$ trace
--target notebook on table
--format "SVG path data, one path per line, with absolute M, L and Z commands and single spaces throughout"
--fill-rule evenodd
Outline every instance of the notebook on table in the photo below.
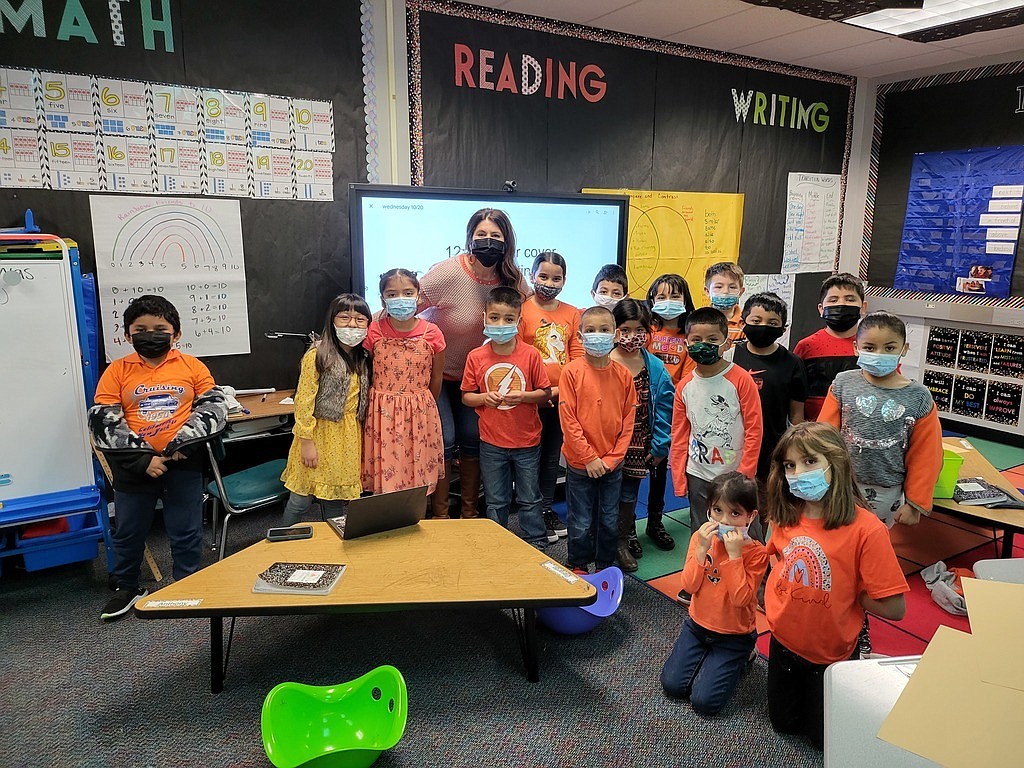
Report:
M 345 571 L 346 566 L 342 564 L 300 563 L 277 562 L 258 575 L 253 588 L 253 593 L 326 595 L 331 592 Z
M 342 540 L 349 540 L 376 533 L 388 531 L 417 524 L 424 516 L 426 510 L 427 486 L 419 487 L 354 499 L 348 502 L 346 514 L 326 520 L 332 529 Z
M 1000 489 L 980 477 L 971 477 L 969 478 L 961 478 L 957 481 L 952 498 L 958 504 L 968 506 L 978 506 L 1007 500 L 1008 496 Z

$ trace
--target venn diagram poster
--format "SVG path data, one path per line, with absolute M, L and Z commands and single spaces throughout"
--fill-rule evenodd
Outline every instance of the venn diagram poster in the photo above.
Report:
M 177 309 L 182 323 L 179 350 L 199 357 L 248 353 L 250 349 L 244 259 L 239 202 L 235 200 L 213 200 L 197 198 L 151 198 L 93 195 L 90 200 L 99 287 L 102 329 L 108 362 L 130 353 L 133 349 L 125 337 L 123 314 L 129 304 L 142 295 L 154 294 L 166 297 Z
M 618 189 L 583 189 L 585 193 L 610 194 L 625 194 L 630 197 L 626 268 L 632 297 L 645 298 L 650 285 L 659 276 L 666 273 L 680 274 L 686 279 L 695 303 L 699 306 L 708 303 L 701 289 L 706 268 L 716 262 L 738 260 L 744 196 L 740 194 Z
M 1024 145 L 916 154 L 913 160 L 905 221 L 894 283 L 896 289 L 948 294 L 977 295 L 1004 298 L 1009 296 L 1024 203 Z

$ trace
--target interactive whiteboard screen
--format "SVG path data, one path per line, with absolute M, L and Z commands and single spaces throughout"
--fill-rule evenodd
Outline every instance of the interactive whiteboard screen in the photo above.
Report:
M 379 276 L 396 266 L 424 274 L 432 265 L 465 251 L 466 227 L 471 216 L 480 208 L 497 208 L 508 214 L 516 236 L 517 264 L 527 277 L 535 257 L 544 250 L 555 250 L 567 261 L 566 285 L 559 299 L 581 308 L 592 305 L 590 291 L 595 274 L 606 263 L 624 264 L 625 228 L 628 217 L 628 197 L 613 195 L 525 195 L 474 190 L 353 184 L 350 188 L 350 226 L 354 290 L 364 295 L 374 312 L 380 308 Z

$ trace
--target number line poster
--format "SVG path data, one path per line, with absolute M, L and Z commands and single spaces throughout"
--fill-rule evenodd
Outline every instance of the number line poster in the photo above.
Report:
M 174 195 L 184 194 L 312 201 L 333 201 L 334 108 L 330 102 L 35 70 L 0 68 L 0 187 Z
M 195 198 L 139 198 L 93 195 L 90 199 L 99 287 L 101 325 L 108 362 L 133 351 L 125 336 L 122 316 L 127 306 L 142 294 L 162 295 L 177 307 L 181 320 L 180 350 L 196 356 L 243 354 L 250 352 L 245 274 L 239 203 L 235 200 L 207 200 Z

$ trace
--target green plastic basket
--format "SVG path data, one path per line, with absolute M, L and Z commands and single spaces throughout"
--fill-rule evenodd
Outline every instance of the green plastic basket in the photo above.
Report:
M 934 498 L 947 499 L 952 497 L 959 475 L 960 469 L 964 461 L 963 456 L 949 449 L 943 449 L 943 463 L 933 493 Z

